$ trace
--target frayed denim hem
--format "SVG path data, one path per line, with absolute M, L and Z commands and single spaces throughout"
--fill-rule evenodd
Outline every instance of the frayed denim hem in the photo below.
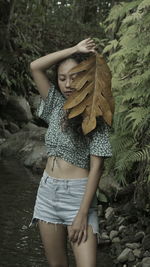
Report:
M 55 230 L 57 230 L 57 226 L 58 224 L 61 225 L 68 226 L 66 225 L 70 225 L 72 224 L 68 224 L 60 222 L 61 223 L 57 222 L 47 221 L 36 217 L 32 219 L 29 225 L 29 227 L 34 227 L 34 225 L 37 226 L 38 225 L 38 221 L 48 224 L 51 223 L 49 224 L 54 224 L 55 226 Z
M 72 225 L 72 223 L 68 224 L 61 222 L 56 222 L 46 221 L 42 219 L 38 218 L 33 218 L 30 223 L 29 226 L 30 227 L 34 227 L 34 224 L 37 228 L 38 222 L 39 221 L 47 224 L 51 223 L 49 224 L 54 224 L 55 226 L 55 231 L 57 231 L 57 225 L 63 225 L 65 227 L 69 226 L 67 225 Z M 93 234 L 96 234 L 97 238 L 97 242 L 99 245 L 100 241 L 100 233 L 95 229 L 94 228 L 92 224 L 91 223 L 87 224 L 90 225 L 92 228 Z

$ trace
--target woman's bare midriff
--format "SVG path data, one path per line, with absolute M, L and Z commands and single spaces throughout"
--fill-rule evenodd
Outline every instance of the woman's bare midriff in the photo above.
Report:
M 88 177 L 89 170 L 81 168 L 74 165 L 68 162 L 67 162 L 61 158 L 53 156 L 49 156 L 51 157 L 48 157 L 47 164 L 46 163 L 45 171 L 51 176 L 57 178 L 68 178 L 72 179 L 77 178 L 83 178 Z

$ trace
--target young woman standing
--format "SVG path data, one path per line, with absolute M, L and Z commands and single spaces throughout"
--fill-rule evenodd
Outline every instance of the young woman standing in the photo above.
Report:
M 91 37 L 80 42 L 73 47 L 49 54 L 36 60 L 31 63 L 31 71 L 38 90 L 41 96 L 41 101 L 38 110 L 38 116 L 45 120 L 48 124 L 48 128 L 45 137 L 45 143 L 48 157 L 46 166 L 41 179 L 37 194 L 32 223 L 37 221 L 39 226 L 41 237 L 50 267 L 68 267 L 67 244 L 69 238 L 74 253 L 77 267 L 96 267 L 97 237 L 99 232 L 97 210 L 96 190 L 98 186 L 103 166 L 104 157 L 111 157 L 111 149 L 108 137 L 108 126 L 102 121 L 92 132 L 85 136 L 72 125 L 64 127 L 65 113 L 63 109 L 63 104 L 72 92 L 71 83 L 77 74 L 70 74 L 69 71 L 79 63 L 74 56 L 79 53 L 95 53 L 95 44 Z M 57 80 L 58 88 L 51 84 L 48 79 L 45 71 L 54 64 L 58 64 L 57 73 Z

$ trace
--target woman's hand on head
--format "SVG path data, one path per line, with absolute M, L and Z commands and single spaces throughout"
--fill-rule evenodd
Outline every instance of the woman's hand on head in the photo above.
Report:
M 96 53 L 96 49 L 95 51 L 96 46 L 95 42 L 90 38 L 88 38 L 80 42 L 76 45 L 77 51 L 79 53 L 90 53 L 88 52 Z

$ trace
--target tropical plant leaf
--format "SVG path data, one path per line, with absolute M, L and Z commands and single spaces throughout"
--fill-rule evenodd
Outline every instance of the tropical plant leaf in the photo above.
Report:
M 90 132 L 96 128 L 96 117 L 101 116 L 103 117 L 107 124 L 111 126 L 112 122 L 112 118 L 114 110 L 114 102 L 111 90 L 111 73 L 109 68 L 105 60 L 101 54 L 95 53 L 97 54 L 92 56 L 87 60 L 83 61 L 71 70 L 70 73 L 79 73 L 74 80 L 71 85 L 72 88 L 76 89 L 67 100 L 64 105 L 64 109 L 70 110 L 68 118 L 72 118 L 82 113 L 83 118 L 82 127 L 84 135 Z

